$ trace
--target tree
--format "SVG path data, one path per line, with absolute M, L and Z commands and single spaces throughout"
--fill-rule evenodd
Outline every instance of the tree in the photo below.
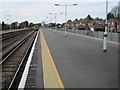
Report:
M 41 26 L 41 23 L 40 23 L 35 24 Z
M 70 30 L 72 27 L 72 20 L 68 20 L 67 22 L 67 26 Z
M 115 16 L 113 17 L 116 18 L 120 19 L 120 0 L 118 3 L 118 6 L 111 8 L 113 9 L 109 12 L 111 13 Z
M 23 22 L 22 21 L 19 25 L 19 28 L 25 28 L 26 24 Z
M 79 23 L 80 23 L 78 19 L 75 19 L 73 22 L 73 26 L 76 28 Z
M 6 23 L 2 22 L 2 30 L 5 30 L 5 24 Z
M 33 27 L 35 25 L 31 22 L 29 25 L 29 27 Z
M 67 23 L 72 23 L 72 20 L 68 20 Z
M 104 20 L 101 18 L 97 17 L 93 20 Z
M 23 28 L 28 27 L 28 21 L 23 21 L 25 22 L 21 22 L 19 25 L 19 28 Z
M 2 22 L 2 30 L 8 30 L 9 29 L 9 25 L 5 24 L 5 22 Z
M 80 18 L 79 21 L 82 21 L 83 19 L 84 18 Z
M 113 14 L 116 19 L 117 17 L 117 7 L 113 7 L 115 8 L 111 8 L 113 9 L 109 12 Z
M 57 28 L 61 28 L 61 24 L 59 23 L 55 26 L 57 26 Z
M 53 23 L 49 23 L 48 25 L 49 27 L 53 27 Z
M 107 15 L 107 19 L 111 19 L 114 18 L 114 14 L 112 13 L 108 13 Z
M 79 23 L 79 21 L 80 20 L 76 19 L 72 22 L 77 23 Z
M 28 21 L 23 22 L 25 25 L 25 27 L 28 27 Z
M 11 25 L 11 29 L 17 29 L 18 22 L 13 22 Z
M 84 19 L 93 20 L 93 18 L 89 15 Z
M 65 25 L 65 23 L 62 23 L 61 25 L 62 29 Z

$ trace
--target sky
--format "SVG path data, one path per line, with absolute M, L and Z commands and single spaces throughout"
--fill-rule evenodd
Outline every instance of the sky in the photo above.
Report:
M 80 19 L 81 18 L 85 18 L 88 14 L 92 16 L 93 18 L 98 17 L 105 19 L 106 5 L 106 0 L 0 0 L 0 19 L 1 23 L 3 21 L 7 23 L 10 23 L 16 21 L 20 22 L 24 21 L 28 20 L 26 21 L 37 23 L 45 21 L 46 23 L 55 22 L 55 14 L 53 13 L 57 13 L 56 16 L 57 20 L 56 21 L 57 23 L 61 23 L 65 22 L 65 7 L 63 6 L 55 6 L 56 3 L 61 5 L 65 4 L 70 5 L 75 3 L 78 5 L 74 6 L 68 6 L 67 11 L 67 20 L 71 19 L 72 20 L 76 19 L 76 18 Z M 118 5 L 118 1 L 120 0 L 108 0 L 108 12 L 114 7 Z M 64 14 L 59 14 L 59 13 L 63 13 Z M 48 14 L 51 13 L 53 14 Z M 10 18 L 9 16 L 10 14 Z M 47 17 L 49 18 L 46 18 Z

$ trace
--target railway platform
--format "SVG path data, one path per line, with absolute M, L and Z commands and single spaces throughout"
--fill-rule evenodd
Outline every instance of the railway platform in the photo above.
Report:
M 60 31 L 54 32 L 55 31 L 42 29 L 41 31 L 40 29 L 36 37 L 35 43 L 32 48 L 34 50 L 30 52 L 33 54 L 29 56 L 28 61 L 30 60 L 29 65 L 25 65 L 28 69 L 23 75 L 20 83 L 19 88 L 58 88 L 62 89 L 67 88 L 78 88 L 81 90 L 85 90 L 82 88 L 86 88 L 94 90 L 95 89 L 106 90 L 107 88 L 110 90 L 118 90 L 118 52 L 118 48 L 117 44 L 109 43 L 109 52 L 105 54 L 100 49 L 101 41 L 87 37 L 81 36 L 77 36 L 70 33 L 69 33 L 68 37 L 64 37 L 64 32 L 58 32 Z M 97 44 L 93 50 L 92 51 L 90 47 L 94 47 L 93 43 Z M 85 41 L 90 44 L 88 48 L 88 44 L 82 43 L 82 42 L 86 42 Z M 76 41 L 79 41 L 80 38 L 81 43 Z M 79 48 L 81 47 L 87 47 L 85 48 Z M 85 56 L 89 54 L 89 58 L 88 56 Z M 85 52 L 87 54 L 85 55 L 84 55 Z M 59 42 L 62 41 L 64 42 Z

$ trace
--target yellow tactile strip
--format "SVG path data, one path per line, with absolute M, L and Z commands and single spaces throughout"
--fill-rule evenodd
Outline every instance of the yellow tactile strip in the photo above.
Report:
M 56 67 L 54 63 L 54 61 L 49 50 L 48 46 L 46 42 L 43 34 L 41 30 L 40 31 L 41 44 L 42 58 L 43 72 L 43 78 L 44 84 L 44 88 L 57 88 L 64 89 L 64 86 L 62 82 Z

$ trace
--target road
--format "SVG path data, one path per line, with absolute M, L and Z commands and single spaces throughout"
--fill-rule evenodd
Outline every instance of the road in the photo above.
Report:
M 117 88 L 118 86 L 118 44 L 108 43 L 108 52 L 104 54 L 102 48 L 103 42 L 104 41 L 91 38 L 81 35 L 74 34 L 72 33 L 68 33 L 68 37 L 64 37 L 64 32 L 60 31 L 56 31 L 56 34 L 54 30 L 46 29 L 42 29 L 42 31 L 48 46 L 52 57 L 53 59 L 59 74 L 65 88 Z

